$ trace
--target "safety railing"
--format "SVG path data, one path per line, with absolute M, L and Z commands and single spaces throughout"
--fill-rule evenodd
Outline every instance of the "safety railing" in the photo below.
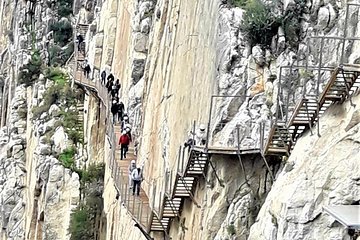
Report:
M 359 74 L 360 65 L 353 62 L 346 55 L 345 49 L 349 48 L 355 42 L 360 40 L 360 38 L 349 36 L 347 27 L 349 19 L 349 11 L 350 7 L 357 7 L 359 10 L 360 4 L 352 3 L 347 3 L 346 8 L 345 24 L 342 36 L 312 36 L 307 39 L 307 52 L 304 59 L 297 56 L 294 60 L 301 64 L 280 67 L 275 104 L 276 104 L 276 111 L 272 117 L 268 145 L 271 143 L 279 146 L 288 145 L 290 151 L 294 146 L 298 137 L 306 129 L 311 129 L 314 123 L 318 121 L 317 128 L 318 137 L 320 135 L 320 123 L 319 119 L 322 114 L 329 106 L 335 102 L 343 101 L 347 98 L 360 87 L 357 78 Z M 341 51 L 337 58 L 333 59 L 334 52 L 340 50 Z M 307 85 L 309 79 L 313 84 L 310 89 Z M 310 55 L 312 58 L 312 65 L 309 65 Z M 284 135 L 283 140 L 278 137 Z M 272 136 L 278 136 L 273 140 Z
M 108 92 L 107 88 L 101 84 L 100 79 L 94 81 L 91 79 L 86 77 L 81 65 L 83 62 L 83 56 L 79 61 L 77 54 L 79 53 L 75 45 L 75 50 L 67 62 L 67 66 L 70 74 L 73 78 L 75 83 L 76 83 L 94 91 L 106 108 L 106 136 L 111 148 L 108 155 L 107 163 L 111 171 L 111 175 L 114 181 L 115 186 L 119 193 L 122 202 L 132 217 L 142 228 L 142 230 L 148 230 L 151 223 L 152 211 L 147 200 L 144 201 L 140 198 L 131 195 L 129 191 L 130 187 L 128 183 L 128 175 L 122 171 L 120 166 L 116 158 L 117 138 L 114 124 L 112 123 L 111 102 L 110 94 Z M 74 66 L 70 66 L 72 61 L 73 61 Z

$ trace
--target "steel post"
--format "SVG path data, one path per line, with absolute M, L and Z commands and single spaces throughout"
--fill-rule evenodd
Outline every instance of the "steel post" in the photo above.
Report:
M 213 104 L 213 100 L 215 96 L 211 96 L 210 107 L 209 113 L 209 117 L 207 129 L 206 142 L 205 147 L 205 151 L 207 154 L 209 145 L 210 133 L 210 128 L 211 124 L 212 112 Z
M 317 130 L 318 137 L 320 137 L 320 122 L 319 118 L 320 106 L 321 108 L 320 103 L 319 94 L 320 90 L 319 88 L 321 77 L 321 72 L 322 60 L 323 54 L 324 38 L 326 37 L 322 36 L 321 39 L 320 50 L 319 63 L 317 85 L 316 89 L 317 103 L 317 108 L 316 115 L 318 119 Z
M 349 10 L 349 6 L 351 5 L 347 4 L 346 9 L 345 19 L 344 28 L 344 33 L 342 47 L 340 62 L 340 66 L 342 66 L 345 60 L 344 57 L 345 59 L 345 43 L 347 35 L 348 16 Z

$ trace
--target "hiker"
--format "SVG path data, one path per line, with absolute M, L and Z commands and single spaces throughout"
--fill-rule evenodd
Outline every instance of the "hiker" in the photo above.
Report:
M 128 146 L 130 143 L 130 139 L 126 132 L 127 131 L 123 131 L 121 136 L 119 140 L 119 145 L 121 145 L 121 153 L 120 151 L 121 156 L 120 158 L 122 161 L 124 157 L 126 160 L 126 154 L 128 150 Z
M 119 91 L 116 89 L 116 83 L 115 83 L 113 84 L 112 85 L 111 92 L 111 96 L 114 97 L 118 96 L 117 92 Z
M 101 74 L 101 84 L 104 85 L 105 85 L 106 76 L 106 72 L 104 69 Z
M 116 93 L 115 93 L 118 97 L 119 95 L 119 90 L 121 89 L 121 85 L 119 81 L 119 79 L 117 79 L 115 83 L 115 87 Z
M 120 101 L 118 105 L 118 119 L 119 123 L 123 121 L 124 105 L 122 101 Z
M 135 169 L 132 172 L 133 188 L 133 195 L 135 195 L 135 190 L 137 194 L 137 196 L 139 196 L 140 190 L 140 186 L 143 179 L 142 172 L 140 168 L 139 167 Z
M 78 32 L 76 39 L 76 41 L 78 45 L 78 50 L 80 53 L 81 49 L 81 45 L 84 41 L 84 40 L 83 36 L 79 33 Z
M 123 120 L 121 124 L 121 129 L 122 131 L 126 129 L 125 128 L 129 125 L 128 124 L 130 125 L 128 116 L 126 115 L 128 114 L 124 114 Z
M 131 128 L 130 124 L 126 124 L 125 126 L 125 130 L 130 139 L 131 142 L 132 140 L 131 132 Z
M 114 82 L 112 81 L 114 81 L 114 77 L 112 73 L 111 72 L 107 78 L 108 83 L 110 81 Z
M 136 170 L 136 161 L 134 160 L 132 160 L 130 165 L 129 166 L 128 170 L 129 178 L 129 187 L 131 190 L 133 183 L 132 178 L 131 174 L 132 176 L 132 172 L 135 168 Z
M 90 75 L 91 70 L 90 66 L 87 60 L 85 59 L 83 66 L 83 68 L 84 74 L 86 78 L 89 78 L 89 73 Z
M 113 122 L 115 125 L 116 121 L 116 117 L 118 112 L 118 105 L 116 101 L 114 100 L 113 100 L 111 108 L 111 112 L 113 115 Z
M 205 130 L 206 128 L 204 124 L 200 124 L 199 130 L 198 128 L 195 132 L 195 144 L 197 144 L 201 146 L 205 145 L 206 143 L 207 134 Z
M 108 79 L 108 81 L 106 85 L 106 86 L 108 90 L 108 94 L 109 92 L 110 94 L 113 86 L 113 80 L 110 79 L 110 81 L 108 77 Z
M 184 147 L 187 148 L 188 146 L 188 153 L 190 151 L 191 147 L 195 145 L 196 143 L 196 142 L 192 137 L 188 137 L 190 138 L 184 143 Z

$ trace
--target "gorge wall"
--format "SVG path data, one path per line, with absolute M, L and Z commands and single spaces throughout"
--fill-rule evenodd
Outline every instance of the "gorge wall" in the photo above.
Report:
M 319 64 L 320 40 L 307 41 L 307 37 L 315 35 L 343 35 L 346 1 L 278 1 L 268 5 L 274 14 L 293 23 L 276 27 L 268 45 L 249 44 L 249 37 L 240 24 L 246 15 L 242 1 L 199 0 L 195 1 L 169 0 L 133 0 L 129 1 L 107 0 L 74 0 L 74 14 L 64 18 L 57 16 L 53 8 L 58 1 L 16 1 L 0 0 L 0 101 L 1 105 L 0 162 L 0 239 L 70 239 L 71 213 L 81 203 L 81 174 L 64 166 L 59 157 L 69 146 L 76 146 L 75 166 L 86 169 L 93 163 L 105 163 L 103 194 L 102 229 L 98 239 L 146 239 L 122 204 L 108 165 L 112 147 L 106 129 L 110 122 L 104 105 L 91 90 L 77 86 L 76 91 L 81 95 L 75 105 L 64 108 L 69 111 L 76 108 L 81 119 L 82 142 L 74 144 L 66 127 L 57 123 L 64 120 L 62 101 L 52 104 L 47 111 L 34 118 L 34 109 L 45 102 L 47 90 L 55 85 L 48 75 L 42 72 L 31 87 L 17 82 L 22 67 L 32 60 L 34 45 L 45 63 L 53 59 L 49 46 L 53 46 L 55 34 L 48 30 L 53 22 L 69 22 L 74 27 L 78 24 L 90 24 L 86 37 L 86 57 L 92 68 L 91 77 L 94 82 L 99 81 L 101 71 L 111 72 L 121 81 L 121 100 L 125 103 L 133 128 L 134 137 L 139 144 L 137 160 L 144 172 L 143 188 L 156 207 L 159 203 L 161 194 L 152 195 L 155 185 L 157 192 L 165 192 L 165 176 L 168 172 L 177 173 L 178 149 L 187 139 L 195 119 L 197 125 L 208 123 L 210 107 L 213 103 L 209 128 L 212 145 L 219 146 L 237 146 L 236 127 L 239 127 L 242 147 L 260 148 L 260 123 L 264 123 L 266 137 L 278 106 L 284 110 L 285 101 L 290 102 L 289 113 L 306 85 L 306 93 L 315 93 L 317 79 L 321 80 L 320 89 L 330 73 L 313 71 L 305 72 L 294 69 L 284 69 L 280 72 L 280 66 Z M 357 157 L 358 107 L 359 98 L 355 97 L 356 108 L 347 103 L 330 108 L 321 119 L 321 137 L 306 132 L 298 142 L 287 162 L 270 161 L 270 173 L 260 155 L 251 155 L 243 158 L 244 170 L 238 158 L 224 155 L 213 155 L 211 159 L 216 169 L 209 168 L 205 179 L 198 180 L 193 200 L 186 199 L 180 216 L 171 222 L 168 238 L 177 239 L 299 239 L 351 239 L 346 230 L 322 212 L 322 206 L 329 204 L 356 204 L 360 201 Z M 331 40 L 324 43 L 322 63 L 330 67 L 338 66 L 340 58 L 341 41 Z M 359 36 L 359 7 L 352 7 L 349 12 L 348 36 Z M 346 43 L 345 61 L 351 63 L 359 62 L 358 41 L 350 41 Z M 211 98 L 213 94 L 237 96 L 230 98 Z M 225 185 L 221 186 L 215 177 L 215 171 Z M 60 48 L 64 52 L 70 47 L 70 42 Z M 155 239 L 163 239 L 162 234 L 154 234 Z

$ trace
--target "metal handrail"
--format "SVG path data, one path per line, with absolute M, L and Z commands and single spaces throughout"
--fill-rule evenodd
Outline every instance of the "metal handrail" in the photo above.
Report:
M 116 151 L 116 138 L 114 126 L 111 121 L 112 117 L 112 114 L 110 110 L 110 96 L 106 88 L 102 85 L 100 81 L 92 81 L 86 78 L 82 72 L 79 67 L 79 62 L 77 58 L 78 51 L 76 46 L 74 52 L 68 60 L 67 63 L 67 67 L 70 62 L 72 57 L 76 58 L 73 71 L 70 71 L 70 75 L 73 75 L 74 82 L 75 82 L 84 86 L 90 88 L 97 93 L 97 95 L 105 107 L 106 109 L 106 116 L 107 120 L 106 129 L 106 133 L 108 137 L 110 142 L 110 146 L 111 150 L 108 157 L 107 162 L 111 170 L 111 175 L 114 181 L 114 185 L 120 194 L 122 201 L 125 206 L 135 222 L 144 229 L 149 229 L 149 225 L 151 224 L 151 217 L 152 211 L 148 203 L 146 203 L 139 199 L 139 205 L 135 208 L 135 200 L 131 201 L 129 194 L 127 194 L 129 188 L 126 180 L 128 176 L 125 173 L 125 175 L 121 172 L 115 157 Z

